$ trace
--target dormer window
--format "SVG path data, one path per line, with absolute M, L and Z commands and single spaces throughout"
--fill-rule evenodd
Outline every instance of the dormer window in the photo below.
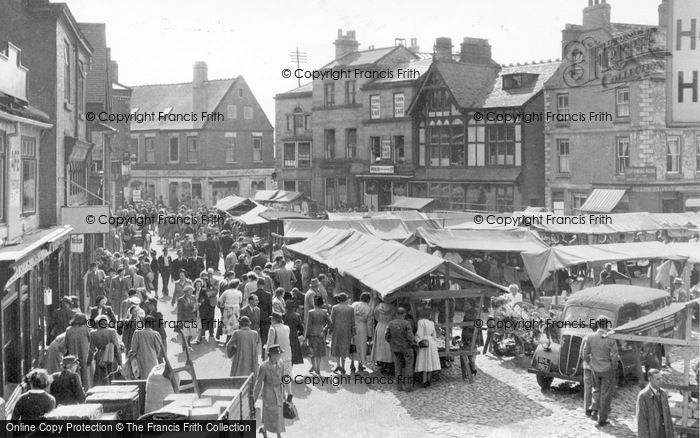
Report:
M 538 77 L 538 74 L 518 73 L 512 73 L 510 74 L 506 74 L 502 76 L 503 83 L 502 88 L 505 90 L 511 90 L 518 89 L 531 86 L 535 83 Z

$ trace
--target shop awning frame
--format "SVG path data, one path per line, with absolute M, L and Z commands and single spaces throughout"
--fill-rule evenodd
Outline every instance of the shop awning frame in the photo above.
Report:
M 594 189 L 579 210 L 582 212 L 591 213 L 611 213 L 619 203 L 627 191 L 623 189 Z

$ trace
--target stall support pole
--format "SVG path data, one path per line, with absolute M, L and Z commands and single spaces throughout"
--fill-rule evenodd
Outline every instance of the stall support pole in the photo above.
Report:
M 689 399 L 690 391 L 686 389 L 687 390 L 682 391 L 683 395 L 683 401 L 681 425 L 684 427 L 688 427 L 688 419 Z M 692 306 L 688 306 L 686 309 L 685 339 L 688 340 L 692 339 L 692 318 L 693 314 L 692 310 Z M 684 373 L 683 384 L 687 386 L 690 385 L 690 358 L 684 355 Z
M 450 298 L 445 299 L 445 322 L 446 326 L 445 337 L 445 352 L 448 353 L 450 352 L 451 348 L 450 348 L 452 340 L 452 322 L 449 312 L 449 308 Z M 447 289 L 449 290 L 451 285 L 450 278 L 451 280 L 450 265 L 446 262 L 446 272 L 445 276 Z

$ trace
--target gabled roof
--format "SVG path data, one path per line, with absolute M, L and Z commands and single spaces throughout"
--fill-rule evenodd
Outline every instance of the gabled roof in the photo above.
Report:
M 191 81 L 186 83 L 145 85 L 132 87 L 131 108 L 139 113 L 148 113 L 153 112 L 157 115 L 171 107 L 170 114 L 187 114 L 194 111 L 193 98 L 193 87 Z M 233 79 L 208 80 L 197 90 L 206 94 L 206 102 L 199 111 L 213 112 L 229 90 L 240 77 Z M 158 130 L 184 130 L 201 129 L 206 121 L 198 116 L 196 121 L 145 121 L 141 123 L 131 122 L 131 131 Z
M 462 108 L 469 108 L 482 107 L 486 97 L 491 90 L 494 79 L 497 75 L 498 67 L 494 65 L 484 65 L 439 61 L 435 63 L 437 70 L 445 82 L 456 102 Z
M 504 66 L 495 80 L 493 88 L 486 98 L 485 104 L 481 107 L 487 108 L 504 107 L 516 107 L 521 106 L 542 90 L 546 81 L 555 74 L 561 62 L 557 61 L 555 62 L 548 62 L 536 63 L 512 66 Z M 537 79 L 529 86 L 516 89 L 503 89 L 503 76 L 511 74 L 521 74 L 519 73 L 534 74 L 538 75 Z

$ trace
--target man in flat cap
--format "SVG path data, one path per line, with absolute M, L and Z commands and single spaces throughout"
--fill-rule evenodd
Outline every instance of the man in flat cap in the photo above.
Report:
M 77 368 L 79 363 L 77 356 L 73 355 L 68 355 L 63 357 L 62 365 L 63 370 L 52 375 L 53 382 L 50 387 L 50 394 L 56 399 L 56 405 L 71 405 L 84 403 L 86 396 L 82 386 L 81 378 L 77 372 Z

